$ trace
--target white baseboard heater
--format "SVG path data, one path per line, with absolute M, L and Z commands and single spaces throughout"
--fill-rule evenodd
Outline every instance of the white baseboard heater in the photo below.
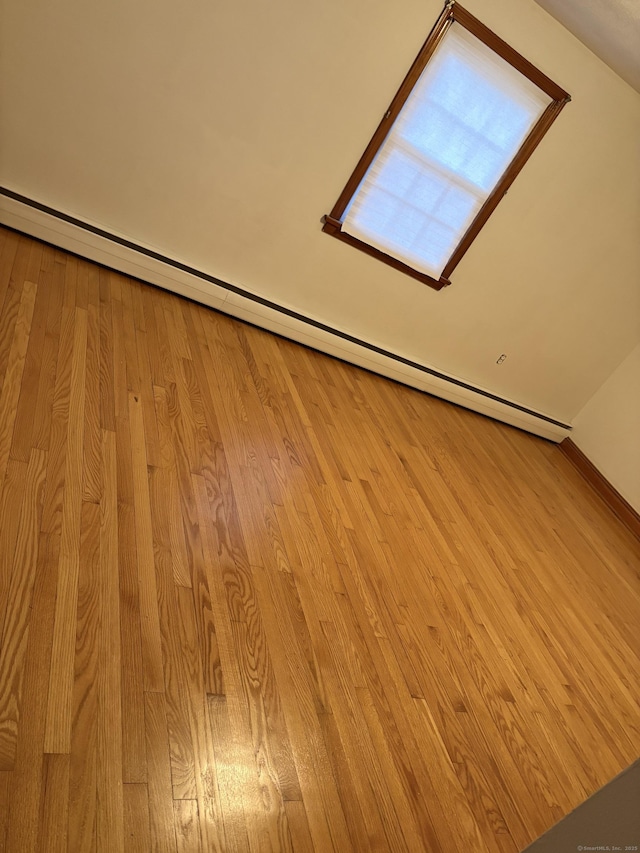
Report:
M 315 349 L 389 378 L 558 443 L 570 434 L 571 426 L 545 414 L 390 351 L 279 304 L 135 242 L 36 201 L 7 188 L 0 187 L 0 223 L 14 229 L 127 275 L 161 287 Z

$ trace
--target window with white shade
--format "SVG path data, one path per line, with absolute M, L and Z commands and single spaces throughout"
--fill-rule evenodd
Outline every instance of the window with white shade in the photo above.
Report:
M 567 94 L 455 2 L 446 6 L 329 217 L 325 217 L 324 230 L 438 289 L 449 282 L 449 276 L 568 98 Z

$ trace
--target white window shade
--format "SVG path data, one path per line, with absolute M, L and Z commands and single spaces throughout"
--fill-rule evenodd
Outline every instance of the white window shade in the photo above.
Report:
M 342 231 L 438 280 L 458 244 L 529 134 L 553 99 L 465 28 L 454 21 L 449 28 L 415 86 L 347 208 L 342 223 Z

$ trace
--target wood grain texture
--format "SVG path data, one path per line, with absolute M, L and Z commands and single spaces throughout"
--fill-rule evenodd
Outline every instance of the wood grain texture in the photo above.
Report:
M 551 444 L 314 352 L 0 228 L 0 851 L 318 851 L 400 851 L 516 853 L 635 759 L 640 748 L 640 544 Z
M 3 479 L 6 472 L 17 414 L 20 393 L 35 304 L 37 285 L 26 280 L 22 286 L 15 324 L 12 328 L 11 344 L 7 356 L 7 367 L 2 384 L 2 390 L 0 394 L 0 478 Z
M 49 681 L 45 751 L 56 753 L 70 753 L 73 682 L 74 672 L 75 626 L 77 612 L 82 484 L 86 350 L 87 332 L 86 312 L 76 308 L 73 318 L 74 329 L 69 394 L 67 440 L 65 451 L 64 486 L 62 501 L 60 561 L 58 576 L 58 587 L 55 599 L 55 614 L 52 664 Z
M 90 851 L 96 834 L 98 760 L 97 748 L 99 704 L 100 632 L 100 506 L 91 502 L 84 502 L 82 506 L 80 558 L 82 569 L 79 579 L 74 681 L 72 737 L 71 742 L 69 792 L 69 848 L 80 851 Z
M 591 485 L 609 507 L 638 538 L 640 538 L 640 514 L 632 507 L 591 462 L 571 439 L 567 438 L 560 443 L 559 448 L 582 475 Z
M 146 783 L 128 783 L 123 786 L 124 826 L 124 848 L 127 853 L 146 853 L 152 849 L 149 820 L 148 788 Z
M 46 466 L 46 453 L 33 449 L 23 486 L 23 498 L 20 508 L 20 523 L 15 544 L 14 559 L 9 588 L 0 651 L 0 770 L 14 770 L 24 672 L 24 662 L 27 648 L 30 625 L 29 613 L 31 608 L 38 552 L 38 543 L 43 489 Z

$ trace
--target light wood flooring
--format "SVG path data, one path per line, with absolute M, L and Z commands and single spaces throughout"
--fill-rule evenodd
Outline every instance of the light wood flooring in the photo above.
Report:
M 0 231 L 0 851 L 251 851 L 516 853 L 635 759 L 640 752 L 640 548 L 554 445 L 398 385 L 13 233 Z

